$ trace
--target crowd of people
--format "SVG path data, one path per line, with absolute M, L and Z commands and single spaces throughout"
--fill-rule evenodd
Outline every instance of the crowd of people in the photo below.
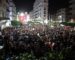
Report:
M 3 57 L 6 59 L 13 56 L 18 56 L 21 52 L 21 54 L 24 53 L 30 53 L 32 52 L 34 56 L 38 59 L 43 56 L 48 55 L 46 54 L 50 52 L 57 53 L 62 52 L 63 50 L 63 55 L 64 57 L 63 59 L 67 60 L 66 59 L 70 60 L 75 58 L 75 48 L 74 50 L 75 44 L 75 32 L 74 30 L 70 31 L 72 30 L 65 30 L 62 28 L 47 29 L 46 31 L 38 31 L 34 30 L 30 31 L 31 30 L 26 30 L 11 28 L 7 28 L 9 29 L 5 29 L 1 31 L 2 34 L 0 36 L 0 40 L 4 43 L 1 43 L 0 44 L 4 46 L 2 51 L 4 51 L 4 53 Z M 66 49 L 68 53 L 67 55 L 64 51 L 66 51 Z

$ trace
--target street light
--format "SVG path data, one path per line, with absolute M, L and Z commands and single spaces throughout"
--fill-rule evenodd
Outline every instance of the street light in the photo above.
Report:
M 62 15 L 60 15 L 59 17 L 61 20 L 62 16 Z
M 69 22 L 73 23 L 74 21 L 74 19 L 70 19 L 72 20 Z
M 3 49 L 3 46 L 0 46 L 0 49 Z
M 52 26 L 51 24 L 51 28 L 54 28 L 53 24 Z
M 59 25 L 63 27 L 64 25 L 63 24 Z
M 62 15 L 60 15 L 58 16 L 59 22 L 60 24 L 62 21 Z
M 47 19 L 43 22 L 46 24 L 48 24 L 48 20 Z
M 22 12 L 21 11 L 20 16 L 24 16 L 24 13 Z

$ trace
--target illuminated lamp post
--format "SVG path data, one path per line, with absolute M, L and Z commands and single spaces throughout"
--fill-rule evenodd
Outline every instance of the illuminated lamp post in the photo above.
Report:
M 0 50 L 3 49 L 4 46 L 0 46 Z
M 47 18 L 45 21 L 44 19 L 44 25 L 43 23 L 44 29 L 43 30 L 45 31 L 47 27 L 48 22 Z
M 58 21 L 59 25 L 57 26 L 61 26 L 60 23 L 63 22 L 63 18 L 62 15 L 59 15 L 58 17 Z
M 62 21 L 62 15 L 60 15 L 58 16 L 59 22 L 60 24 Z
M 48 22 L 48 21 L 47 18 L 44 22 L 47 26 Z

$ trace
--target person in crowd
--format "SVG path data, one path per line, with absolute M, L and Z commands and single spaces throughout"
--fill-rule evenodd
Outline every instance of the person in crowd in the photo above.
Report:
M 42 31 L 44 32 L 40 31 L 42 32 L 35 30 L 37 31 L 29 31 L 25 30 L 27 31 L 22 30 L 24 31 L 17 29 L 19 30 L 12 28 L 14 29 L 10 29 L 4 30 L 3 35 L 5 37 L 2 38 L 1 35 L 2 35 L 0 32 L 1 36 L 0 34 L 0 39 L 1 39 L 3 39 L 5 52 L 5 58 L 11 57 L 11 56 L 15 55 L 19 55 L 19 53 L 27 53 L 25 52 L 30 53 L 32 52 L 30 51 L 32 51 L 34 55 L 38 58 L 45 55 L 46 53 L 52 51 L 56 52 L 60 52 L 61 51 L 65 49 L 63 48 L 69 48 L 73 51 L 75 50 L 73 49 L 75 46 L 75 31 L 66 31 L 63 29 L 58 28 L 50 29 L 46 30 L 48 31 Z

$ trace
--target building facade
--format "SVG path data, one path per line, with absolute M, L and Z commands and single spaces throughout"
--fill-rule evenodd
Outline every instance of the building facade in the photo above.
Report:
M 33 20 L 34 19 L 33 12 L 32 10 L 30 13 L 29 11 L 30 17 L 30 19 Z
M 64 8 L 62 8 L 58 10 L 57 11 L 53 16 L 52 14 L 51 18 L 52 20 L 60 22 L 65 22 L 66 20 L 66 9 Z
M 9 6 L 8 5 L 9 11 L 9 19 L 11 20 L 15 20 L 16 18 L 16 8 L 14 2 L 13 4 L 13 0 L 8 0 Z
M 39 17 L 43 19 L 48 19 L 48 0 L 35 0 L 33 7 L 33 13 L 32 11 L 33 15 L 32 13 L 34 19 L 39 18 Z
M 60 9 L 59 9 L 56 14 L 56 20 L 60 21 L 61 22 L 65 22 L 66 18 L 66 9 L 64 8 Z
M 8 13 L 6 13 L 10 11 L 8 9 L 7 5 L 8 7 L 8 2 L 5 0 L 0 0 L 0 20 L 3 19 L 8 18 L 8 14 L 7 16 Z
M 15 5 L 12 0 L 0 0 L 0 19 L 5 20 L 3 19 L 8 18 L 10 20 L 14 20 L 16 16 L 16 9 Z
M 1 29 L 7 26 L 11 26 L 11 21 L 15 19 L 16 19 L 16 9 L 15 5 L 12 0 L 0 0 L 0 27 Z
M 70 1 L 71 6 L 70 4 L 71 11 L 70 9 L 71 16 L 70 14 L 71 19 L 74 19 L 75 21 L 75 0 L 70 0 Z

